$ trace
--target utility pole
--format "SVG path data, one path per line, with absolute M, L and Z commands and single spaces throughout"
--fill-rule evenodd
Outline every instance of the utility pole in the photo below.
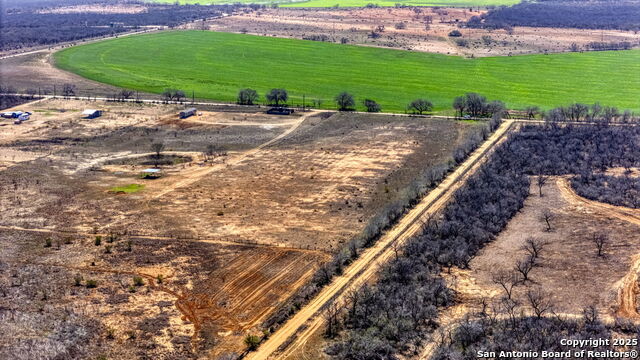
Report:
M 192 105 L 195 104 L 195 93 L 193 89 L 192 92 Z
M 305 95 L 305 94 L 303 94 L 303 112 L 306 112 Z

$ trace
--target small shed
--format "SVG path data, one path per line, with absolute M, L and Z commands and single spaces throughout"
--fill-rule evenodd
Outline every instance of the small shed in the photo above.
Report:
M 90 119 L 96 118 L 101 116 L 102 114 L 102 110 L 89 109 L 82 111 L 82 114 L 85 118 Z
M 190 108 L 180 112 L 180 114 L 179 114 L 181 119 L 187 118 L 196 114 L 197 110 L 196 108 Z

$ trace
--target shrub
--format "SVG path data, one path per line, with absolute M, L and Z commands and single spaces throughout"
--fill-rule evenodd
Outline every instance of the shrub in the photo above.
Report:
M 244 341 L 245 345 L 246 345 L 248 350 L 250 351 L 254 351 L 259 345 L 262 339 L 258 336 L 249 334 L 245 336 Z
M 133 283 L 134 285 L 139 287 L 144 285 L 144 281 L 142 277 L 138 276 L 134 276 L 133 279 Z
M 95 238 L 95 242 L 94 242 L 96 246 L 100 246 L 101 245 L 102 237 L 103 236 L 97 235 Z
M 96 288 L 97 286 L 97 281 L 92 279 L 88 280 L 86 280 L 85 285 L 88 288 Z
M 44 247 L 47 248 L 52 246 L 52 239 L 48 237 L 48 238 L 45 239 L 45 242 Z
M 461 37 L 462 35 L 462 33 L 458 30 L 454 30 L 452 31 L 447 35 L 450 37 Z
M 81 275 L 76 275 L 74 278 L 74 282 L 75 286 L 81 286 L 81 285 L 83 278 Z

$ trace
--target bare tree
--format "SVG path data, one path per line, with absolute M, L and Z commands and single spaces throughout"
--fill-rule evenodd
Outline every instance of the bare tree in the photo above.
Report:
M 527 291 L 527 298 L 529 305 L 534 313 L 538 318 L 541 318 L 545 312 L 549 311 L 552 307 L 552 303 L 547 294 L 543 291 L 541 287 L 536 287 L 535 289 L 531 289 Z
M 539 189 L 539 196 L 542 197 L 543 195 L 542 189 L 547 182 L 549 178 L 549 176 L 542 173 L 542 171 L 541 170 L 538 176 L 537 175 L 537 179 L 536 183 Z
M 546 231 L 549 232 L 552 230 L 552 222 L 555 218 L 555 214 L 549 209 L 544 209 L 541 214 L 540 219 L 545 222 L 546 226 L 547 226 Z
M 459 117 L 463 117 L 465 111 L 467 107 L 466 101 L 465 97 L 461 96 L 459 96 L 454 99 L 453 106 L 454 109 L 459 112 Z
M 332 338 L 336 335 L 340 329 L 340 323 L 339 316 L 341 312 L 341 308 L 337 305 L 335 301 L 329 304 L 323 314 L 325 321 L 326 325 L 325 332 L 325 336 Z
M 538 106 L 530 106 L 525 109 L 526 114 L 529 119 L 532 119 L 541 112 Z
M 542 240 L 538 238 L 530 237 L 525 240 L 525 244 L 522 246 L 522 250 L 525 250 L 534 260 L 537 259 L 547 243 Z
M 176 90 L 174 94 L 174 98 L 176 101 L 181 102 L 186 96 L 185 92 L 181 90 Z
M 492 282 L 500 286 L 504 289 L 506 297 L 510 300 L 512 297 L 513 289 L 520 281 L 516 273 L 509 271 L 502 270 L 497 272 L 492 275 Z
M 507 298 L 502 298 L 500 301 L 500 307 L 501 311 L 508 314 L 512 327 L 516 327 L 515 326 L 519 317 L 518 308 L 519 304 L 515 300 Z
M 521 274 L 522 278 L 522 283 L 523 283 L 529 280 L 529 274 L 530 272 L 533 268 L 535 263 L 535 259 L 531 256 L 527 256 L 527 257 L 517 261 L 514 267 L 514 270 Z
M 135 92 L 131 90 L 124 89 L 120 91 L 118 95 L 122 101 L 130 99 L 135 93 Z
M 76 94 L 76 86 L 72 84 L 68 83 L 65 83 L 63 86 L 62 94 L 64 97 L 68 97 L 75 96 Z
M 596 245 L 597 251 L 597 256 L 603 256 L 604 254 L 604 249 L 605 245 L 609 242 L 609 235 L 603 232 L 597 232 L 593 234 L 592 239 L 593 243 Z

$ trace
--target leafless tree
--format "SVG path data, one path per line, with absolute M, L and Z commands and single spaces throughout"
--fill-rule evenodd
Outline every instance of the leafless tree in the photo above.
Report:
M 531 256 L 526 256 L 526 257 L 522 259 L 517 261 L 514 267 L 514 270 L 521 274 L 523 283 L 529 280 L 529 274 L 530 272 L 533 268 L 535 263 L 535 259 Z
M 534 260 L 537 259 L 547 243 L 542 240 L 538 238 L 530 237 L 525 240 L 525 244 L 522 246 L 522 250 L 525 250 Z
M 131 90 L 124 89 L 120 91 L 119 95 L 122 100 L 127 100 L 131 98 L 135 93 L 135 92 Z
M 518 309 L 519 305 L 515 300 L 507 298 L 502 298 L 500 302 L 500 308 L 501 312 L 508 314 L 512 327 L 516 327 L 515 326 L 519 317 L 519 313 Z
M 341 311 L 341 309 L 335 302 L 331 302 L 327 307 L 323 315 L 326 325 L 325 332 L 325 336 L 332 338 L 337 334 L 340 329 L 340 320 L 339 316 Z
M 597 251 L 597 256 L 603 256 L 604 254 L 604 249 L 605 245 L 609 242 L 609 235 L 603 232 L 597 232 L 593 234 L 592 239 L 593 243 L 596 245 Z
M 528 303 L 536 317 L 541 318 L 545 312 L 549 311 L 552 307 L 552 302 L 547 294 L 543 291 L 541 287 L 536 287 L 535 289 L 531 289 L 527 291 L 527 299 Z
M 549 176 L 543 174 L 541 170 L 538 176 L 537 175 L 537 179 L 536 183 L 539 189 L 539 196 L 542 197 L 543 195 L 542 189 L 547 182 L 549 178 Z
M 492 275 L 492 282 L 500 286 L 504 289 L 506 297 L 509 299 L 512 299 L 513 289 L 520 281 L 516 273 L 510 271 L 506 271 L 502 270 L 497 272 Z
M 72 84 L 68 83 L 67 83 L 63 85 L 62 95 L 67 98 L 76 95 L 76 86 Z
M 547 227 L 545 231 L 550 232 L 552 229 L 552 222 L 555 217 L 555 215 L 550 209 L 547 209 L 543 210 L 540 217 L 542 221 L 544 221 Z

